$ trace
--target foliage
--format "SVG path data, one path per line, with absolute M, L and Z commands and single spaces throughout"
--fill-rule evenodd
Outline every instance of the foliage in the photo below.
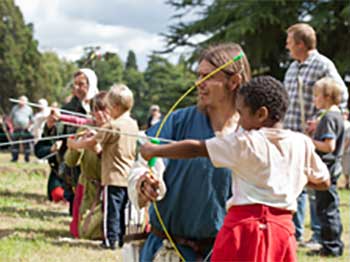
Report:
M 129 51 L 127 57 L 125 68 L 126 70 L 131 69 L 139 70 L 138 69 L 136 60 L 136 56 L 134 51 L 130 50 Z
M 70 85 L 72 80 L 72 76 L 78 69 L 76 65 L 72 63 L 65 60 L 61 60 L 56 53 L 52 52 L 45 52 L 42 56 L 42 60 L 43 66 L 47 76 L 46 87 L 45 95 L 46 94 L 48 95 L 47 100 L 50 102 L 58 101 L 59 102 L 64 102 L 64 98 L 68 96 L 71 92 Z
M 256 73 L 267 72 L 281 79 L 290 61 L 285 48 L 286 29 L 295 22 L 307 21 L 317 30 L 319 39 L 319 50 L 334 60 L 342 74 L 350 68 L 350 61 L 343 58 L 350 55 L 347 40 L 350 30 L 349 17 L 349 3 L 345 1 L 335 1 L 325 0 L 321 1 L 305 0 L 297 0 L 293 1 L 281 0 L 262 1 L 254 0 L 246 1 L 230 0 L 210 1 L 210 3 L 205 1 L 171 0 L 169 4 L 176 8 L 178 13 L 174 16 L 175 23 L 169 27 L 169 32 L 164 34 L 167 40 L 167 49 L 163 52 L 171 52 L 178 47 L 183 46 L 192 47 L 194 51 L 193 60 L 201 49 L 216 43 L 233 41 L 242 45 L 247 54 Z M 193 8 L 197 9 L 197 18 L 184 22 L 187 12 Z M 198 42 L 198 35 L 204 40 Z
M 101 55 L 99 52 L 100 47 L 85 47 L 84 50 L 84 55 L 77 62 L 80 68 L 88 67 L 95 71 L 95 72 L 98 77 L 98 86 L 100 90 L 108 90 L 113 84 L 117 83 L 121 83 L 123 78 L 123 72 L 124 68 L 123 63 L 118 54 L 111 52 L 107 52 Z
M 21 13 L 18 7 L 14 4 L 13 0 L 4 0 L 0 2 L 0 79 L 1 105 L 6 111 L 10 110 L 11 105 L 7 98 L 13 97 L 17 98 L 19 96 L 25 94 L 31 99 L 39 99 L 45 88 L 46 77 L 41 61 L 41 55 L 38 50 L 38 42 L 33 39 L 33 24 L 25 24 Z
M 154 104 L 158 104 L 163 112 L 166 112 L 172 105 L 188 88 L 194 84 L 195 76 L 188 68 L 184 60 L 180 59 L 179 63 L 176 65 L 171 64 L 168 60 L 158 55 L 154 54 L 150 56 L 150 58 L 145 73 L 145 79 L 149 87 L 145 94 L 146 100 L 143 102 L 148 105 Z M 184 100 L 180 107 L 192 105 L 196 102 L 193 94 Z
M 140 124 L 144 123 L 147 116 L 148 109 L 146 104 L 145 103 L 145 93 L 148 88 L 148 86 L 144 78 L 144 77 L 143 73 L 138 71 L 137 69 L 130 67 L 131 68 L 127 68 L 124 72 L 124 81 L 127 85 L 132 91 L 134 95 L 134 101 L 133 116 L 137 119 L 139 120 Z

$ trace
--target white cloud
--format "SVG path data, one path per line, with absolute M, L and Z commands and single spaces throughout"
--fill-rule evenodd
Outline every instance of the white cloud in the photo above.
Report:
M 140 68 L 145 69 L 147 62 L 147 56 L 154 50 L 158 50 L 162 48 L 164 43 L 159 33 L 166 28 L 166 23 L 171 15 L 169 7 L 164 4 L 161 0 L 154 1 L 140 0 L 121 0 L 117 1 L 113 0 L 82 0 L 78 1 L 66 0 L 14 0 L 20 8 L 24 16 L 26 23 L 30 22 L 34 24 L 34 36 L 39 42 L 39 48 L 42 50 L 52 50 L 56 52 L 61 56 L 71 60 L 75 60 L 81 57 L 83 53 L 83 48 L 89 46 L 100 46 L 102 52 L 107 51 L 117 52 L 124 61 L 128 50 L 132 49 L 136 54 Z

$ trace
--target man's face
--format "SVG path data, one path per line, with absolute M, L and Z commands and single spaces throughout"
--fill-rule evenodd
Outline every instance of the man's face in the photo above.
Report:
M 287 39 L 286 42 L 286 49 L 288 49 L 290 53 L 290 57 L 296 60 L 298 60 L 300 56 L 300 43 L 296 43 L 293 37 L 293 35 L 292 33 L 288 33 Z
M 84 74 L 80 74 L 74 78 L 74 93 L 78 98 L 80 101 L 84 100 L 87 94 L 89 88 L 88 81 L 85 75 Z
M 198 86 L 197 85 L 198 95 L 198 99 L 197 104 L 200 109 L 205 110 L 209 108 L 215 108 L 220 106 L 228 97 L 228 90 L 227 88 L 228 78 L 226 74 L 222 72 L 219 72 L 205 81 Z M 198 81 L 206 76 L 211 72 L 216 69 L 214 66 L 205 60 L 200 63 L 198 70 Z

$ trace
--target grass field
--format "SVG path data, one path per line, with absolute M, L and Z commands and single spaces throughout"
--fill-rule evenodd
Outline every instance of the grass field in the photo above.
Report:
M 47 201 L 46 194 L 46 185 L 47 179 L 46 174 L 48 170 L 47 165 L 21 162 L 14 164 L 9 162 L 10 159 L 8 155 L 0 154 L 0 262 L 45 262 L 95 261 L 112 262 L 121 261 L 120 250 L 112 251 L 103 250 L 99 248 L 99 242 L 93 241 L 84 241 L 72 239 L 68 231 L 70 219 L 68 215 L 68 205 L 63 203 L 59 204 L 55 204 Z
M 71 238 L 68 231 L 70 219 L 67 213 L 68 206 L 65 204 L 55 204 L 46 200 L 46 187 L 48 167 L 44 164 L 26 163 L 22 162 L 16 163 L 9 163 L 10 158 L 8 154 L 0 153 L 0 262 L 47 262 L 80 261 L 84 262 L 93 261 L 109 262 L 112 261 L 121 261 L 121 250 L 111 251 L 101 250 L 98 246 L 100 242 L 75 240 Z M 350 261 L 349 249 L 350 237 L 350 210 L 349 206 L 350 200 L 350 191 L 344 190 L 339 190 L 341 201 L 341 211 L 344 228 L 343 239 L 346 245 L 344 257 L 338 258 L 332 258 L 306 257 L 306 249 L 302 248 L 298 250 L 298 261 Z M 305 239 L 309 239 L 311 233 L 310 230 L 309 221 L 306 221 L 306 230 Z

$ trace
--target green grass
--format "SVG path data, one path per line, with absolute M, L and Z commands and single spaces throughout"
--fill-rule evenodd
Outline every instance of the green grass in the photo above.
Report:
M 0 261 L 9 262 L 37 262 L 86 261 L 97 261 L 110 262 L 121 261 L 121 250 L 113 251 L 100 250 L 98 241 L 77 240 L 70 238 L 69 229 L 70 217 L 68 214 L 68 205 L 64 203 L 57 204 L 47 201 L 46 192 L 46 188 L 48 167 L 44 164 L 26 163 L 22 162 L 14 163 L 9 163 L 10 158 L 8 154 L 0 153 Z
M 120 250 L 114 251 L 106 251 L 98 248 L 99 242 L 82 240 L 75 240 L 70 237 L 69 231 L 69 226 L 70 218 L 67 213 L 68 205 L 63 203 L 55 204 L 46 200 L 46 188 L 48 167 L 44 164 L 27 163 L 21 162 L 14 164 L 9 162 L 10 159 L 8 154 L 0 153 L 0 261 L 19 262 L 36 262 L 87 261 L 99 261 L 103 262 L 116 261 L 121 261 L 121 254 Z M 309 257 L 306 255 L 307 249 L 303 248 L 299 248 L 298 253 L 298 261 L 330 261 L 350 261 L 349 242 L 350 244 L 350 205 L 350 190 L 339 190 L 341 202 L 341 212 L 344 229 L 342 238 L 345 243 L 345 253 L 343 257 L 339 258 L 329 258 Z M 305 234 L 305 239 L 309 239 L 311 235 L 309 216 L 307 213 L 306 217 Z M 341 178 L 340 185 L 343 185 L 343 178 Z

